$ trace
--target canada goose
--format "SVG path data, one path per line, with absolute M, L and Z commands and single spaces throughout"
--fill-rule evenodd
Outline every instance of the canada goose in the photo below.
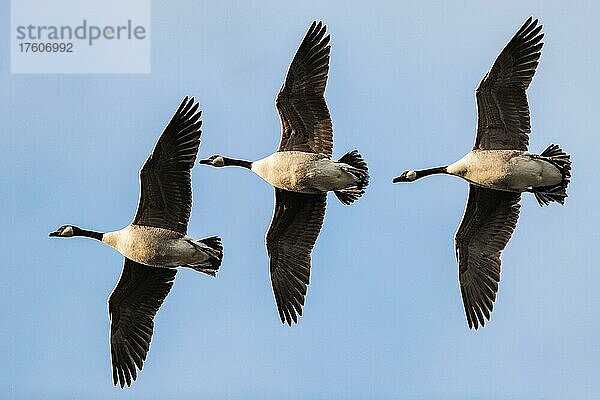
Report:
M 149 348 L 154 326 L 154 316 L 171 289 L 176 275 L 176 267 L 188 267 L 212 276 L 216 274 L 221 263 L 222 255 L 221 239 L 215 236 L 196 241 L 186 235 L 191 209 L 192 198 L 190 170 L 194 164 L 200 143 L 201 125 L 199 106 L 194 99 L 186 97 L 160 137 L 152 153 L 144 164 L 140 172 L 141 192 L 137 212 L 131 224 L 118 231 L 103 233 L 85 230 L 71 225 L 63 225 L 48 236 L 61 237 L 83 236 L 99 240 L 112 247 L 125 256 L 125 262 L 119 282 L 109 297 L 108 306 L 111 321 L 110 336 L 113 383 L 130 386 L 137 376 L 136 366 L 141 371 Z
M 311 252 L 322 226 L 326 207 L 326 193 L 332 189 L 342 203 L 351 204 L 363 194 L 369 179 L 367 166 L 357 150 L 350 151 L 337 161 L 332 161 L 333 133 L 331 119 L 324 97 L 324 93 L 328 74 L 330 53 L 329 35 L 325 36 L 326 26 L 315 21 L 310 27 L 292 61 L 283 84 L 276 98 L 276 105 L 282 125 L 282 138 L 278 150 L 266 158 L 252 162 L 215 155 L 199 162 L 216 167 L 239 166 L 250 170 L 275 187 L 275 207 L 270 227 L 266 235 L 266 245 L 270 260 L 270 275 L 276 303 L 281 321 L 291 326 L 302 312 L 310 276 Z
M 469 195 L 463 218 L 455 236 L 455 245 L 462 299 L 469 328 L 484 326 L 492 311 L 500 278 L 500 254 L 509 240 L 516 225 L 520 207 L 519 201 L 522 192 L 532 192 L 542 207 L 553 201 L 562 204 L 567 196 L 566 190 L 570 180 L 571 161 L 569 156 L 556 145 L 552 144 L 539 155 L 527 152 L 530 129 L 530 115 L 526 94 L 539 60 L 543 34 L 537 20 L 529 18 L 501 52 L 491 69 L 483 78 L 476 91 L 478 114 L 478 123 L 475 144 L 471 152 L 456 162 L 447 166 L 421 170 L 406 171 L 392 182 L 409 182 L 433 174 L 451 174 L 469 181 Z

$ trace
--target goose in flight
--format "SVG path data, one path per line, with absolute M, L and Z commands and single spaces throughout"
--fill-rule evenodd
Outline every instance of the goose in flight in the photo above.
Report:
M 553 143 L 540 154 L 527 153 L 530 130 L 530 114 L 526 94 L 539 60 L 543 34 L 537 20 L 529 18 L 502 51 L 476 90 L 478 116 L 477 131 L 474 147 L 469 153 L 455 163 L 446 166 L 422 170 L 408 170 L 396 178 L 392 182 L 410 182 L 432 174 L 448 174 L 460 177 L 469 182 L 469 195 L 463 218 L 455 236 L 455 248 L 459 271 L 459 280 L 463 304 L 469 328 L 483 327 L 492 312 L 500 278 L 500 254 L 509 240 L 517 223 L 520 207 L 521 192 L 531 192 L 542 207 L 552 202 L 563 204 L 567 195 L 566 190 L 570 180 L 571 157 Z
M 333 134 L 331 119 L 324 97 L 325 88 L 328 75 L 330 52 L 329 37 L 326 33 L 326 26 L 321 23 L 313 22 L 295 54 L 275 102 L 281 120 L 282 134 L 280 145 L 276 152 L 265 158 L 252 162 L 215 155 L 199 162 L 216 167 L 239 166 L 250 170 L 275 187 L 275 207 L 270 227 L 266 235 L 266 245 L 270 261 L 270 276 L 275 299 L 281 321 L 290 325 L 297 322 L 298 316 L 302 314 L 311 269 L 311 252 L 321 229 L 325 213 L 327 192 L 332 190 L 343 204 L 350 204 L 363 195 L 369 179 L 367 166 L 357 150 L 350 151 L 337 161 L 332 160 Z
M 141 192 L 137 212 L 131 224 L 118 231 L 103 233 L 86 230 L 72 225 L 64 225 L 48 235 L 52 237 L 66 237 L 83 236 L 98 240 L 114 248 L 126 258 L 119 282 L 108 299 L 108 309 L 110 317 L 110 337 L 113 383 L 130 386 L 137 376 L 136 368 L 141 370 L 148 352 L 153 331 L 155 315 L 172 287 L 178 267 L 187 267 L 215 277 L 221 263 L 222 255 L 221 238 L 214 236 L 199 241 L 186 236 L 191 209 L 192 199 L 190 170 L 194 164 L 200 143 L 201 125 L 199 106 L 194 99 L 186 97 L 160 137 L 153 151 L 140 171 Z

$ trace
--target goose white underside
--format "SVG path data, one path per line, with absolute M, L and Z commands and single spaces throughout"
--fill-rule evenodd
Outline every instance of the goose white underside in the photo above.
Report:
M 134 261 L 145 265 L 159 267 L 176 267 L 184 265 L 195 266 L 204 264 L 215 251 L 204 244 L 189 237 L 170 230 L 159 228 L 135 225 L 130 225 L 120 230 L 104 234 L 102 241 L 117 250 L 124 256 Z
M 358 184 L 361 180 L 352 172 L 355 168 L 347 164 L 334 161 L 321 155 L 306 152 L 294 151 L 285 151 L 276 153 L 252 163 L 252 171 L 273 186 L 278 188 L 296 192 L 311 193 L 320 193 L 329 191 L 345 189 Z
M 474 150 L 447 168 L 448 173 L 461 177 L 473 184 L 480 186 L 499 190 L 523 192 L 533 188 L 554 186 L 560 184 L 563 178 L 561 173 L 557 167 L 543 157 L 525 152 L 513 150 Z

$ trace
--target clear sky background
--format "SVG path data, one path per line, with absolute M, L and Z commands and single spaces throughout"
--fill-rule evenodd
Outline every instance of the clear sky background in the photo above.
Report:
M 0 205 L 4 215 L 0 237 L 2 276 L 0 280 L 0 397 L 18 399 L 154 399 L 177 398 L 250 399 L 596 399 L 600 397 L 599 294 L 600 283 L 598 218 L 599 76 L 597 1 L 421 2 L 320 2 L 154 1 L 152 5 L 152 73 L 147 75 L 11 75 L 9 60 L 9 5 L 3 1 L 0 10 L 5 29 L 0 38 Z M 187 269 L 179 272 L 173 289 L 157 315 L 154 336 L 146 364 L 132 388 L 123 391 L 112 387 L 106 300 L 119 278 L 124 258 L 110 248 L 88 239 L 52 240 L 46 234 L 65 222 L 100 231 L 119 229 L 131 221 L 139 196 L 138 170 L 184 95 L 197 96 L 203 109 L 202 157 L 218 153 L 252 160 L 272 153 L 279 143 L 280 125 L 273 102 L 295 50 L 313 19 L 324 19 L 332 36 L 331 65 L 326 97 L 333 118 L 336 158 L 357 147 L 370 165 L 371 183 L 365 196 L 349 208 L 330 195 L 324 226 L 313 253 L 313 270 L 303 318 L 292 329 L 279 323 L 270 284 L 264 238 L 273 210 L 273 188 L 244 169 L 193 168 L 194 205 L 188 233 L 197 238 L 218 234 L 224 239 L 225 259 L 216 280 Z M 492 320 L 477 332 L 468 330 L 460 297 L 452 239 L 466 205 L 467 183 L 449 176 L 433 177 L 408 185 L 391 185 L 391 179 L 406 169 L 443 165 L 459 158 L 473 146 L 476 118 L 474 89 L 505 44 L 529 15 L 540 17 L 546 34 L 541 62 L 529 92 L 532 115 L 531 151 L 538 152 L 555 142 L 573 155 L 573 177 L 566 206 L 539 207 L 532 196 L 524 195 L 519 224 L 503 255 L 502 280 Z

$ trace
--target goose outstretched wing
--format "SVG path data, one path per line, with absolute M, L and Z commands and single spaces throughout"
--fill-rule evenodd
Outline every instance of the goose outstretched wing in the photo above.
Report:
M 141 192 L 137 211 L 133 221 L 134 224 L 169 229 L 184 234 L 186 233 L 192 205 L 191 176 L 190 171 L 194 164 L 200 143 L 201 127 L 199 104 L 192 98 L 185 97 L 183 101 L 160 137 L 152 153 L 143 166 L 140 172 Z
M 480 83 L 476 91 L 478 117 L 477 134 L 474 149 L 492 150 L 496 149 L 515 150 L 527 150 L 531 130 L 530 121 L 530 112 L 527 100 L 526 90 L 532 81 L 541 53 L 539 52 L 544 44 L 540 42 L 544 35 L 541 31 L 543 27 L 536 21 L 529 18 L 501 52 L 490 70 Z
M 328 76 L 330 52 L 330 35 L 325 36 L 326 26 L 321 23 L 313 22 L 308 31 L 291 63 L 284 82 L 276 98 L 276 106 L 280 117 L 282 129 L 282 138 L 278 151 L 302 151 L 323 154 L 331 158 L 333 143 L 333 131 L 330 115 L 324 97 L 324 93 Z
M 456 257 L 459 265 L 459 281 L 464 308 L 469 328 L 477 328 L 485 325 L 485 321 L 490 318 L 499 284 L 501 263 L 500 255 L 510 238 L 514 230 L 518 219 L 520 206 L 520 193 L 500 191 L 470 185 L 467 204 L 463 218 L 455 236 Z
M 137 369 L 141 370 L 148 352 L 153 332 L 155 315 L 172 287 L 176 273 L 176 269 L 150 267 L 142 265 L 126 258 L 120 280 L 110 296 L 108 302 L 110 321 L 110 341 L 113 378 L 114 385 L 130 386 L 137 376 Z
M 302 315 L 302 310 L 310 278 L 311 258 L 311 253 L 322 226 L 326 207 L 326 193 L 320 194 L 311 194 L 292 192 L 275 188 L 275 208 L 271 224 L 266 236 L 266 245 L 270 260 L 270 274 L 274 294 L 281 321 L 290 325 L 297 322 L 298 315 Z

